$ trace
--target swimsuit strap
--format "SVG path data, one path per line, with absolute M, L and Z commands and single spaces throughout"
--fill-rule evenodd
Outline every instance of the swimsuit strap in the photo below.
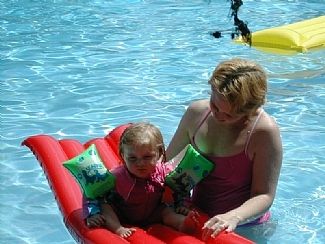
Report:
M 195 136 L 197 132 L 201 126 L 207 118 L 209 115 L 211 111 L 209 107 L 206 112 L 203 115 L 201 120 L 198 124 L 193 134 L 192 139 L 192 143 L 196 148 L 195 140 Z
M 255 121 L 254 122 L 253 126 L 252 126 L 251 130 L 248 131 L 248 135 L 247 140 L 245 146 L 245 153 L 247 156 L 247 151 L 250 140 L 254 130 L 260 118 L 264 111 L 262 108 L 258 115 Z
M 260 118 L 264 111 L 265 110 L 261 109 L 251 129 L 251 130 L 248 131 L 248 136 L 245 145 L 245 151 L 244 149 L 245 155 L 247 155 L 247 151 L 250 140 L 254 130 Z M 195 142 L 195 136 L 197 132 L 201 126 L 207 118 L 209 115 L 211 111 L 210 108 L 203 114 L 201 121 L 198 124 L 195 130 L 191 139 L 192 139 L 192 144 L 198 149 Z

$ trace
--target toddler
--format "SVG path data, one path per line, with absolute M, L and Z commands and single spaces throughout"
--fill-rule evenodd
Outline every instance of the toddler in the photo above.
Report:
M 132 226 L 137 226 L 144 227 L 150 224 L 162 222 L 162 223 L 182 232 L 192 232 L 195 227 L 195 212 L 190 211 L 187 216 L 176 213 L 173 209 L 162 203 L 162 198 L 164 190 L 164 184 L 166 175 L 173 169 L 172 165 L 165 162 L 165 149 L 162 135 L 159 129 L 150 123 L 141 122 L 133 124 L 126 129 L 121 136 L 119 148 L 119 152 L 124 164 L 110 171 L 116 178 L 116 182 L 114 190 L 110 191 L 104 198 L 99 201 L 100 210 L 96 213 L 87 218 L 87 225 L 90 227 L 104 226 L 113 232 L 124 238 L 130 237 L 135 230 Z

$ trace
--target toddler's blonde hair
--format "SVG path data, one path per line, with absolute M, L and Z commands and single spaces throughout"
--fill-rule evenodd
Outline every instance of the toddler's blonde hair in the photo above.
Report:
M 124 146 L 151 146 L 155 149 L 157 149 L 159 153 L 159 159 L 162 155 L 163 162 L 167 161 L 166 160 L 165 146 L 161 132 L 157 127 L 150 123 L 146 122 L 139 122 L 131 124 L 129 127 L 127 127 L 121 136 L 119 146 L 119 152 L 122 157 L 124 151 L 123 150 Z

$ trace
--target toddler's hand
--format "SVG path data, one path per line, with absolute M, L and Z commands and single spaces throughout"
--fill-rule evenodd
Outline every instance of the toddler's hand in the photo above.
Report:
M 86 219 L 86 223 L 89 228 L 99 227 L 105 224 L 105 219 L 103 215 L 99 214 L 94 214 L 96 215 L 91 216 Z
M 189 208 L 182 206 L 180 206 L 176 208 L 175 211 L 176 213 L 181 214 L 187 216 L 189 214 L 190 210 Z

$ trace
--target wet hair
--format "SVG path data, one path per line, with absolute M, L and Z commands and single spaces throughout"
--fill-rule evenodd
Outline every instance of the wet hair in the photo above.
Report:
M 208 83 L 212 86 L 212 92 L 216 91 L 224 96 L 230 104 L 233 112 L 250 115 L 266 102 L 267 84 L 267 78 L 266 73 L 262 67 L 254 62 L 249 60 L 241 59 L 236 58 L 222 62 L 216 67 Z
M 165 146 L 163 141 L 163 137 L 160 131 L 157 127 L 150 123 L 146 122 L 137 122 L 139 123 L 134 123 L 125 129 L 121 136 L 119 146 L 119 152 L 122 157 L 124 150 L 123 152 L 124 146 L 151 146 L 159 151 L 159 158 L 163 155 L 163 162 L 166 162 L 166 157 Z

